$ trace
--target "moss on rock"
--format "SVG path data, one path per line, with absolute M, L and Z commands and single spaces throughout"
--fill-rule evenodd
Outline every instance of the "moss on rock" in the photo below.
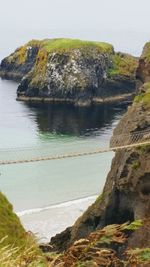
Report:
M 41 44 L 41 41 L 37 40 L 32 40 L 30 41 L 26 44 L 16 49 L 14 53 L 13 53 L 8 57 L 7 58 L 8 62 L 10 63 L 14 63 L 20 65 L 24 64 L 27 61 L 28 53 L 29 50 L 35 48 L 39 48 Z
M 135 97 L 134 101 L 135 103 L 139 103 L 143 105 L 145 108 L 149 109 L 150 107 L 150 82 L 148 82 L 144 84 L 143 85 L 141 89 L 141 93 Z
M 31 81 L 31 85 L 36 85 L 40 86 L 40 85 L 44 78 L 46 74 L 47 64 L 48 54 L 46 50 L 44 49 L 40 49 L 37 55 L 37 56 L 34 68 L 32 74 L 33 79 Z
M 134 78 L 135 74 L 138 64 L 138 59 L 130 55 L 121 53 L 116 53 L 116 54 L 112 56 L 112 67 L 109 69 L 108 74 L 112 77 L 116 75 L 126 76 L 130 77 L 133 76 Z

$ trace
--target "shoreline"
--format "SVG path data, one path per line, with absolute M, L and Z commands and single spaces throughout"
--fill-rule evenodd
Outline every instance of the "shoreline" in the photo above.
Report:
M 31 103 L 63 103 L 72 104 L 76 106 L 81 106 L 81 107 L 99 104 L 110 103 L 117 102 L 121 100 L 127 100 L 131 98 L 136 94 L 134 93 L 127 93 L 129 94 L 124 94 L 120 95 L 112 96 L 104 98 L 96 97 L 91 100 L 88 100 L 84 102 L 80 101 L 79 102 L 75 100 L 67 98 L 65 99 L 60 98 L 56 98 L 46 97 L 47 98 L 41 97 L 35 97 L 19 96 L 15 99 L 18 101 L 21 101 Z
M 17 212 L 17 214 L 19 217 L 26 231 L 30 231 L 34 233 L 39 240 L 40 244 L 41 242 L 46 243 L 50 241 L 51 237 L 56 235 L 64 230 L 68 227 L 72 226 L 74 223 L 83 213 L 92 203 L 94 203 L 98 195 L 94 195 L 92 196 L 86 197 L 79 199 L 68 201 L 61 203 L 42 208 L 32 209 L 27 211 Z

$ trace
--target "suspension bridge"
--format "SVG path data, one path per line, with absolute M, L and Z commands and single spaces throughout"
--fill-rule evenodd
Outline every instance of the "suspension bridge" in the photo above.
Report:
M 41 149 L 39 156 L 38 153 L 39 152 L 38 148 L 29 147 L 27 148 L 18 148 L 4 149 L 0 149 L 0 165 L 19 164 L 25 163 L 29 163 L 43 161 L 58 160 L 63 159 L 80 157 L 84 156 L 88 156 L 112 151 L 116 151 L 124 149 L 129 149 L 145 145 L 150 145 L 150 128 L 145 130 L 141 131 L 132 132 L 128 134 L 123 134 L 115 135 L 115 136 L 111 138 L 110 145 L 109 147 L 104 147 L 96 149 L 83 151 L 77 151 L 68 153 L 60 154 L 51 154 L 50 151 L 50 146 L 46 146 L 45 150 Z M 27 152 L 31 152 L 32 153 L 27 153 Z

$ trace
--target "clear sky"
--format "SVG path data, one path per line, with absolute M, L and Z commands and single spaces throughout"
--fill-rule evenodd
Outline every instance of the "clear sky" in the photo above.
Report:
M 29 39 L 36 38 L 61 37 L 69 37 L 112 42 L 117 50 L 122 50 L 136 54 L 140 53 L 145 42 L 150 39 L 150 0 L 0 0 L 0 31 L 2 43 L 7 44 L 11 39 L 12 47 L 19 45 Z

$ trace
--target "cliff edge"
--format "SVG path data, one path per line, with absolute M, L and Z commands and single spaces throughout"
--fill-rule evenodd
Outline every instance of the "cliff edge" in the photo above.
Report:
M 128 243 L 132 248 L 139 247 L 137 248 L 149 247 L 150 243 L 150 173 L 150 145 L 145 146 L 140 146 L 136 148 L 124 149 L 116 153 L 112 163 L 111 169 L 108 175 L 104 189 L 102 193 L 91 207 L 77 220 L 73 226 L 67 229 L 62 233 L 57 235 L 51 239 L 51 244 L 55 250 L 64 250 L 80 238 L 86 238 L 90 233 L 108 225 L 115 224 L 121 224 L 127 222 L 127 221 L 132 222 L 140 219 L 148 221 L 141 229 L 133 234 L 131 238 L 129 238 Z M 150 78 L 150 70 L 149 57 L 145 57 L 145 48 L 148 55 L 150 54 L 150 44 L 146 44 L 144 48 L 143 53 L 140 59 L 137 71 L 137 76 L 142 85 L 139 89 L 139 93 L 135 98 L 131 107 L 129 107 L 127 112 L 121 120 L 114 131 L 114 137 L 117 135 L 132 133 L 143 130 L 150 129 L 150 83 L 148 82 Z M 146 48 L 149 47 L 149 54 Z

